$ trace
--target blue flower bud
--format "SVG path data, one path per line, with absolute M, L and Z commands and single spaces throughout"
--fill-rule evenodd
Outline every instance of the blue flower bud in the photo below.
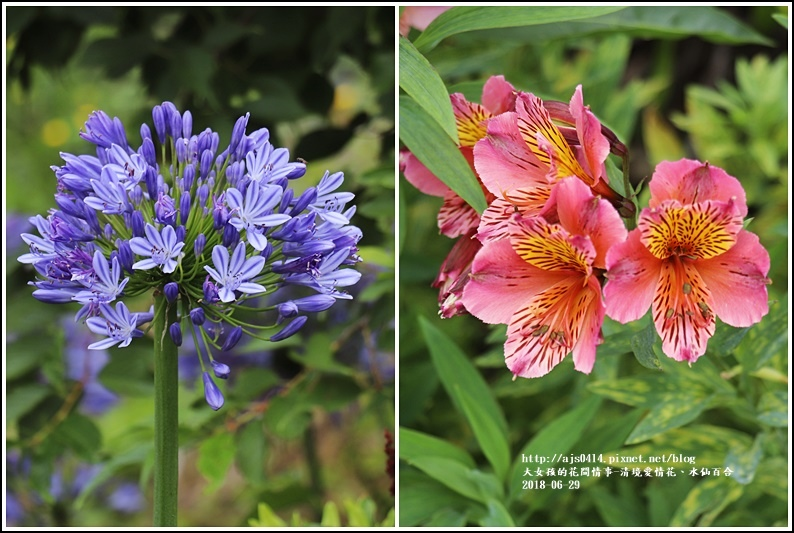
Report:
M 201 154 L 206 150 L 210 150 L 211 141 L 211 137 L 212 131 L 209 127 L 204 130 L 198 136 L 198 149 Z
M 107 240 L 111 239 L 114 233 L 113 226 L 109 223 L 107 223 L 104 228 L 104 233 L 103 231 L 104 236 Z
M 140 205 L 144 198 L 143 196 L 143 192 L 140 185 L 135 185 L 132 189 L 129 194 L 130 199 L 137 208 Z
M 179 138 L 175 143 L 176 154 L 178 162 L 183 163 L 188 160 L 188 148 L 186 139 Z
M 191 165 L 196 163 L 199 159 L 198 158 L 199 154 L 198 149 L 198 143 L 196 137 L 193 137 L 188 140 L 188 160 Z
M 228 365 L 212 360 L 211 363 L 215 376 L 219 378 L 224 380 L 228 378 L 230 374 L 230 368 Z
M 203 374 L 203 381 L 205 393 L 205 398 L 209 406 L 216 411 L 222 407 L 224 403 L 224 399 L 223 395 L 214 382 L 208 372 L 204 371 Z
M 245 133 L 246 126 L 250 116 L 250 113 L 246 113 L 246 116 L 241 117 L 237 120 L 233 129 L 232 135 L 228 151 L 230 154 L 234 152 L 242 140 Z
M 277 310 L 279 314 L 279 322 L 283 318 L 291 318 L 297 316 L 299 312 L 298 306 L 292 301 L 287 301 L 277 305 Z
M 317 189 L 314 187 L 310 187 L 303 192 L 296 202 L 296 203 L 292 210 L 289 214 L 294 217 L 301 213 L 304 210 L 311 204 L 315 202 L 317 197 Z
M 206 238 L 204 234 L 200 233 L 196 238 L 194 245 L 194 252 L 197 257 L 201 256 L 202 253 L 206 244 Z
M 189 192 L 194 184 L 195 178 L 195 166 L 191 165 L 186 167 L 183 173 L 182 182 L 182 187 L 185 192 Z
M 170 117 L 170 134 L 174 139 L 178 139 L 182 137 L 183 124 L 182 123 L 182 117 L 175 108 L 175 112 L 172 113 Z
M 177 346 L 182 346 L 182 333 L 181 328 L 179 322 L 175 322 L 170 325 L 169 329 L 169 333 L 173 342 Z
M 204 300 L 208 303 L 214 303 L 219 301 L 219 297 L 217 288 L 214 283 L 210 281 L 210 276 L 206 276 L 205 281 L 203 284 L 203 290 Z
M 188 110 L 183 113 L 182 119 L 182 130 L 181 134 L 183 138 L 189 139 L 192 134 L 192 125 L 193 125 L 191 112 Z
M 155 220 L 164 224 L 173 225 L 176 221 L 176 210 L 173 199 L 168 195 L 164 193 L 160 193 L 158 200 L 154 203 Z
M 168 301 L 172 303 L 178 298 L 179 294 L 179 285 L 175 282 L 168 282 L 164 287 L 164 293 Z
M 244 174 L 245 169 L 245 165 L 243 161 L 237 161 L 237 162 L 230 164 L 226 171 L 227 179 L 231 185 L 235 187 L 244 192 L 240 185 L 240 181 Z
M 189 313 L 192 323 L 200 327 L 205 321 L 205 314 L 203 308 L 199 307 L 197 308 L 191 309 Z
M 281 331 L 270 337 L 270 341 L 275 342 L 285 339 L 295 334 L 299 330 L 300 330 L 309 318 L 306 316 L 299 316 L 294 319 L 281 330 Z
M 200 166 L 200 176 L 204 177 L 208 177 L 213 161 L 213 153 L 209 150 L 205 150 L 201 153 Z
M 162 106 L 158 105 L 154 106 L 152 114 L 155 128 L 160 144 L 164 144 L 165 142 L 167 130 L 165 119 L 165 115 Z
M 266 262 L 268 260 L 273 252 L 273 245 L 272 243 L 269 239 L 266 244 L 264 249 L 260 252 L 260 255 L 265 258 Z
M 291 203 L 294 196 L 294 192 L 292 188 L 288 188 L 283 192 L 279 208 L 279 213 L 285 213 L 289 207 L 290 203 Z
M 209 187 L 205 184 L 201 184 L 198 188 L 197 194 L 198 204 L 200 207 L 205 208 L 209 197 Z
M 180 219 L 182 224 L 186 224 L 189 216 L 191 204 L 191 198 L 189 192 L 183 192 L 180 199 Z
M 156 157 L 156 153 L 154 144 L 152 138 L 145 138 L 143 141 L 138 153 L 143 157 L 147 164 L 151 166 L 155 166 L 157 162 Z
M 184 242 L 186 235 L 186 227 L 183 225 L 181 225 L 176 228 L 175 233 L 178 242 Z
M 152 304 L 149 311 L 135 314 L 136 318 L 136 327 L 141 325 L 152 321 L 154 317 L 154 307 Z
M 122 267 L 129 272 L 133 273 L 132 266 L 134 262 L 134 255 L 132 251 L 128 241 L 117 239 L 115 243 L 118 249 L 119 255 L 119 262 Z
M 293 301 L 301 312 L 320 312 L 326 310 L 334 305 L 337 299 L 330 295 L 319 294 L 301 298 Z
M 238 230 L 231 224 L 227 224 L 224 228 L 222 238 L 222 242 L 223 246 L 227 247 L 236 247 L 240 239 L 240 235 Z
M 299 178 L 306 174 L 306 165 L 302 163 L 292 163 L 293 168 L 285 177 L 290 180 Z
M 228 351 L 232 349 L 238 343 L 242 336 L 242 327 L 238 326 L 231 330 L 227 336 L 225 341 L 222 347 L 222 351 Z
M 214 154 L 217 153 L 217 150 L 219 146 L 220 141 L 220 137 L 218 133 L 216 132 L 212 132 L 211 135 L 210 151 Z
M 152 140 L 151 130 L 150 129 L 148 125 L 149 124 L 143 123 L 140 128 L 140 134 L 143 141 L 147 139 Z
M 134 211 L 132 214 L 131 226 L 133 237 L 144 237 L 145 233 L 144 229 L 145 227 L 145 223 L 143 215 L 140 211 Z

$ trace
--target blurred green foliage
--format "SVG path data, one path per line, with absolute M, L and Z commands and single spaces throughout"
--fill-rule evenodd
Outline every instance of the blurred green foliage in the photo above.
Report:
M 43 304 L 30 297 L 33 272 L 15 260 L 24 249 L 17 236 L 25 218 L 54 207 L 55 180 L 49 166 L 62 164 L 57 152 L 86 153 L 88 145 L 76 135 L 91 111 L 98 108 L 122 119 L 133 145 L 138 139 L 137 125 L 151 121 L 151 106 L 166 100 L 192 112 L 196 128 L 212 127 L 227 142 L 236 117 L 250 111 L 249 131 L 268 126 L 273 144 L 289 148 L 291 157 L 308 160 L 303 186 L 315 185 L 326 169 L 345 171 L 345 189 L 355 193 L 358 210 L 353 221 L 365 233 L 360 245 L 362 280 L 353 290 L 356 296 L 313 318 L 300 334 L 274 346 L 254 340 L 235 351 L 241 358 L 271 353 L 268 366 L 233 369 L 233 384 L 221 384 L 227 403 L 218 413 L 207 407 L 199 379 L 180 388 L 180 525 L 240 526 L 256 515 L 261 501 L 285 517 L 300 515 L 306 523 L 319 520 L 326 506 L 365 499 L 372 524 L 385 521 L 393 504 L 383 430 L 394 433 L 394 9 L 389 7 L 20 7 L 7 8 L 7 163 L 6 197 L 8 236 L 7 411 L 6 446 L 31 461 L 29 470 L 7 481 L 26 514 L 19 525 L 101 526 L 149 524 L 150 511 L 124 517 L 99 503 L 110 479 L 135 480 L 148 498 L 151 494 L 152 440 L 152 339 L 140 339 L 124 350 L 113 350 L 98 380 L 122 400 L 103 416 L 80 415 L 83 382 L 65 378 L 64 358 L 69 332 L 60 326 L 64 310 L 70 317 L 75 309 Z M 49 492 L 57 457 L 58 464 L 85 462 L 102 465 L 101 473 L 78 493 L 56 502 Z M 129 305 L 137 311 L 149 308 L 145 297 Z
M 514 380 L 504 363 L 505 326 L 488 326 L 468 315 L 438 320 L 438 291 L 429 287 L 453 242 L 437 233 L 436 216 L 442 200 L 423 195 L 403 180 L 400 190 L 400 526 L 664 527 L 669 526 L 760 527 L 785 526 L 788 514 L 788 278 L 788 161 L 787 33 L 776 20 L 789 16 L 787 7 L 635 7 L 583 19 L 572 10 L 570 22 L 509 27 L 494 13 L 492 28 L 486 29 L 492 8 L 478 8 L 478 31 L 451 34 L 438 43 L 414 29 L 408 37 L 432 68 L 420 75 L 440 78 L 449 93 L 459 92 L 478 103 L 487 77 L 501 74 L 517 88 L 548 99 L 568 101 L 576 85 L 582 83 L 585 104 L 630 147 L 632 184 L 639 189 L 639 205 L 647 205 L 646 183 L 658 161 L 687 157 L 708 160 L 738 178 L 747 191 L 751 220 L 748 229 L 758 234 L 771 256 L 770 312 L 757 326 L 739 329 L 719 323 L 705 355 L 690 367 L 666 357 L 649 317 L 623 326 L 607 318 L 592 374 L 576 373 L 569 357 L 543 378 Z M 674 467 L 675 477 L 631 473 L 637 466 L 620 457 L 668 456 L 662 467 Z M 440 16 L 426 31 L 440 36 L 464 14 L 454 8 Z M 548 468 L 601 468 L 600 476 L 546 476 Z M 465 191 L 463 181 L 453 171 L 441 178 L 456 190 Z M 400 99 L 417 99 L 412 108 L 423 107 L 421 94 L 405 92 Z M 524 463 L 521 457 L 546 456 L 544 465 Z M 710 476 L 691 475 L 692 466 L 709 469 Z

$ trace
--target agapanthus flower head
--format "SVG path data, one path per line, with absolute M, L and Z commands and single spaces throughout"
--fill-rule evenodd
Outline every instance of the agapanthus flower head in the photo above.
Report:
M 745 194 L 738 180 L 719 168 L 698 161 L 683 159 L 676 162 L 663 162 L 658 165 L 650 182 L 651 199 L 648 207 L 640 213 L 638 227 L 630 232 L 626 241 L 612 247 L 607 257 L 607 282 L 604 289 L 608 316 L 622 322 L 639 319 L 650 307 L 657 332 L 662 337 L 663 352 L 676 360 L 693 362 L 705 353 L 708 339 L 715 333 L 715 317 L 734 327 L 747 327 L 758 322 L 768 311 L 767 276 L 770 266 L 769 255 L 755 235 L 743 229 L 743 219 L 747 213 Z
M 232 338 L 250 334 L 278 339 L 298 331 L 295 318 L 288 323 L 273 305 L 258 323 L 248 323 L 234 315 L 237 309 L 251 303 L 254 296 L 277 293 L 284 286 L 304 287 L 305 295 L 292 294 L 302 314 L 322 311 L 349 295 L 341 289 L 357 282 L 361 274 L 348 267 L 359 261 L 357 244 L 362 232 L 349 222 L 355 211 L 352 194 L 339 190 L 344 180 L 342 173 L 326 173 L 320 183 L 302 187 L 306 192 L 296 195 L 290 183 L 306 174 L 306 163 L 289 161 L 289 151 L 272 145 L 266 128 L 247 134 L 248 113 L 236 121 L 228 148 L 221 147 L 219 135 L 207 128 L 195 135 L 191 112 L 180 113 L 172 102 L 165 102 L 152 110 L 153 128 L 143 124 L 139 129 L 142 141 L 137 149 L 128 142 L 122 122 L 100 111 L 91 114 L 81 137 L 94 145 L 97 156 L 61 154 L 65 165 L 53 168 L 57 179 L 56 208 L 49 215 L 30 218 L 39 234 L 21 234 L 29 249 L 18 261 L 32 265 L 40 277 L 34 283 L 34 297 L 48 303 L 80 302 L 77 320 L 85 319 L 90 330 L 105 337 L 88 348 L 126 347 L 141 333 L 140 324 L 152 320 L 150 313 L 132 313 L 121 299 L 153 291 L 166 293 L 169 304 L 178 308 L 178 320 L 168 325 L 170 342 L 180 344 L 183 331 L 198 331 L 197 351 L 202 364 Z M 208 400 L 217 409 L 223 402 L 209 385 Z M 267 335 L 258 335 L 259 330 L 270 330 Z
M 548 216 L 529 217 L 516 213 L 508 223 L 509 238 L 488 241 L 477 254 L 471 268 L 471 279 L 463 291 L 463 303 L 468 311 L 487 323 L 504 323 L 508 325 L 505 353 L 507 365 L 514 374 L 523 377 L 538 377 L 546 374 L 571 351 L 576 370 L 589 374 L 595 361 L 596 347 L 601 341 L 601 329 L 604 313 L 599 274 L 604 269 L 606 253 L 612 243 L 624 240 L 627 232 L 616 210 L 605 200 L 594 196 L 588 187 L 577 177 L 561 179 L 553 188 L 550 201 L 555 208 Z

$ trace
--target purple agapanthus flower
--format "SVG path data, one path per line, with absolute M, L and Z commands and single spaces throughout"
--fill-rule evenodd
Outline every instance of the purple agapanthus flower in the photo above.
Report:
M 289 150 L 272 146 L 266 127 L 247 133 L 249 113 L 236 120 L 228 146 L 222 146 L 217 132 L 195 128 L 190 111 L 181 112 L 169 101 L 152 108 L 153 124 L 139 126 L 141 145 L 131 146 L 121 120 L 98 110 L 90 116 L 81 135 L 96 155 L 60 154 L 64 165 L 52 167 L 57 181 L 56 206 L 46 215 L 29 218 L 38 232 L 20 235 L 29 248 L 18 260 L 36 271 L 33 296 L 44 303 L 82 303 L 74 318 L 85 321 L 90 330 L 106 337 L 89 345 L 92 350 L 128 346 L 134 337 L 141 336 L 140 324 L 152 319 L 152 313 L 132 313 L 120 299 L 155 292 L 167 295 L 167 304 L 176 310 L 176 320 L 169 323 L 165 343 L 194 344 L 202 370 L 211 366 L 218 377 L 226 377 L 232 369 L 215 363 L 213 353 L 231 349 L 243 336 L 267 327 L 274 341 L 293 335 L 303 327 L 310 313 L 320 312 L 350 296 L 340 289 L 356 282 L 360 275 L 350 267 L 359 261 L 357 244 L 362 232 L 350 223 L 356 207 L 347 205 L 355 196 L 339 189 L 345 179 L 341 172 L 327 172 L 318 183 L 303 184 L 298 194 L 291 184 L 306 173 L 305 161 L 289 162 Z M 258 314 L 234 314 L 238 307 L 259 305 L 255 296 L 267 292 L 283 303 L 263 308 Z M 213 385 L 207 385 L 207 401 L 216 409 L 222 405 L 222 396 Z M 256 316 L 257 324 L 247 324 L 242 317 Z M 284 287 L 292 288 L 288 297 L 277 296 Z
M 161 265 L 164 273 L 172 273 L 176 269 L 181 252 L 184 246 L 184 242 L 177 242 L 177 237 L 174 228 L 166 225 L 161 231 L 148 223 L 145 228 L 146 238 L 137 237 L 130 239 L 130 246 L 133 252 L 140 256 L 149 257 L 133 264 L 133 269 L 147 270 Z
M 134 337 L 141 337 L 144 333 L 137 328 L 138 318 L 136 314 L 131 314 L 125 304 L 121 301 L 116 304 L 116 309 L 107 304 L 100 304 L 100 310 L 104 318 L 92 317 L 87 319 L 86 323 L 91 331 L 100 335 L 105 335 L 109 338 L 90 344 L 88 348 L 94 350 L 105 349 L 119 344 L 120 348 L 128 346 Z
M 247 281 L 258 275 L 262 270 L 265 264 L 265 259 L 260 256 L 254 256 L 245 260 L 245 244 L 241 242 L 237 246 L 230 260 L 229 251 L 223 246 L 215 246 L 212 253 L 214 268 L 207 266 L 203 267 L 218 284 L 218 293 L 221 301 L 227 303 L 236 300 L 234 290 L 248 294 L 255 294 L 265 292 L 266 288 L 259 284 Z
M 274 185 L 261 186 L 255 182 L 248 185 L 244 199 L 241 192 L 235 188 L 230 188 L 226 193 L 226 201 L 231 211 L 231 216 L 229 223 L 239 230 L 245 229 L 248 241 L 256 250 L 263 251 L 268 242 L 263 233 L 264 229 L 282 224 L 290 220 L 290 215 L 272 213 L 273 208 L 279 204 L 283 191 L 281 187 Z

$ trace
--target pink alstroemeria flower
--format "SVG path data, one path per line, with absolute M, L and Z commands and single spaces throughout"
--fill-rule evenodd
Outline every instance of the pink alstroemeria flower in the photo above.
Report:
M 578 85 L 568 105 L 558 102 L 545 102 L 531 93 L 519 93 L 516 99 L 515 112 L 507 112 L 487 122 L 487 136 L 476 144 L 474 151 L 475 167 L 486 188 L 496 198 L 483 214 L 479 227 L 478 237 L 484 241 L 506 237 L 508 230 L 508 222 L 516 211 L 526 215 L 537 215 L 546 204 L 553 184 L 563 178 L 575 176 L 599 195 L 620 206 L 625 200 L 608 186 L 604 163 L 611 150 L 620 155 L 625 154 L 625 148 L 611 131 L 603 127 L 595 116 L 583 103 L 582 88 Z M 558 125 L 560 123 L 569 124 L 574 127 Z
M 407 37 L 411 27 L 424 31 L 430 23 L 442 13 L 450 9 L 452 6 L 407 6 L 400 15 L 399 26 L 399 31 L 402 36 Z
M 442 266 L 438 276 L 432 286 L 440 289 L 439 294 L 440 315 L 445 318 L 464 313 L 465 309 L 461 303 L 462 291 L 467 281 L 472 261 L 481 244 L 474 237 L 481 216 L 459 196 L 433 174 L 410 152 L 403 150 L 400 154 L 400 166 L 407 180 L 423 193 L 445 198 L 438 215 L 438 228 L 443 235 L 473 242 L 458 242 L 449 253 Z M 494 116 L 512 109 L 515 102 L 515 89 L 501 76 L 493 76 L 483 86 L 482 105 L 467 101 L 459 92 L 450 96 L 455 116 L 461 151 L 476 175 L 473 159 L 473 146 L 486 135 L 485 122 Z M 485 189 L 486 202 L 490 202 L 495 198 Z
M 769 255 L 755 235 L 743 229 L 742 222 L 747 213 L 745 194 L 738 180 L 719 168 L 697 161 L 683 159 L 676 162 L 663 162 L 658 165 L 649 184 L 651 195 L 650 206 L 641 212 L 637 229 L 631 231 L 626 241 L 613 247 L 607 255 L 607 281 L 604 291 L 608 316 L 623 323 L 638 319 L 651 307 L 656 329 L 662 339 L 664 353 L 675 360 L 692 362 L 705 353 L 707 341 L 715 332 L 715 316 L 733 327 L 747 327 L 758 322 L 768 313 L 767 276 L 770 265 Z
M 507 340 L 504 347 L 507 367 L 518 377 L 536 377 L 545 375 L 571 351 L 576 370 L 586 373 L 591 371 L 595 360 L 596 346 L 602 342 L 601 329 L 605 310 L 601 295 L 599 272 L 605 268 L 606 253 L 611 244 L 625 240 L 627 232 L 617 212 L 609 202 L 596 196 L 578 177 L 561 179 L 551 190 L 547 215 L 528 217 L 515 213 L 508 223 L 508 238 L 487 241 L 473 262 L 470 280 L 463 291 L 463 303 L 468 311 L 487 323 L 508 323 Z M 555 215 L 558 222 L 549 221 Z

